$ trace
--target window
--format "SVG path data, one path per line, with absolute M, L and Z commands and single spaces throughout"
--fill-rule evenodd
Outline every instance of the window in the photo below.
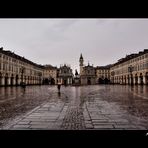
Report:
M 145 62 L 143 65 L 143 69 L 145 69 Z

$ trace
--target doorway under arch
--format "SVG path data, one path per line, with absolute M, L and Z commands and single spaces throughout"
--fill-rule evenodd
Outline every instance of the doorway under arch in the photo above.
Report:
M 91 78 L 89 76 L 87 79 L 87 85 L 91 85 Z
M 139 84 L 138 83 L 138 77 L 136 73 L 135 75 L 135 85 Z
M 143 76 L 141 72 L 140 75 L 140 84 L 143 85 Z

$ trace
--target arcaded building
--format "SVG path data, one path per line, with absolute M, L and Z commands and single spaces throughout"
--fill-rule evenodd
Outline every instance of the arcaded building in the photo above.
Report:
M 126 57 L 119 60 L 118 61 L 117 63 L 113 64 L 114 65 L 110 68 L 111 82 L 115 84 L 148 84 L 148 49 L 145 49 L 145 50 L 136 54 L 127 55 Z
M 43 65 L 43 79 L 42 84 L 50 84 L 48 85 L 52 84 L 51 85 L 57 84 L 57 70 L 58 68 L 51 65 Z
M 110 82 L 110 67 L 113 65 L 109 65 L 105 66 L 98 66 L 94 69 L 96 69 L 96 83 L 99 84 L 109 84 Z
M 34 63 L 8 50 L 3 50 L 3 48 L 0 48 L 0 86 L 10 86 L 19 85 L 22 83 L 24 83 L 28 85 L 35 84 L 41 84 L 42 80 L 43 73 L 42 66 Z

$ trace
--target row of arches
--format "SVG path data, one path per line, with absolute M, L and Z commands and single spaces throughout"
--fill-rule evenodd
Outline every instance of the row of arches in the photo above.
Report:
M 138 73 L 134 74 L 132 74 L 120 76 L 115 76 L 112 81 L 114 82 L 112 83 L 123 84 L 131 84 L 131 85 L 135 84 L 135 85 L 139 84 L 143 85 L 144 84 L 148 84 L 148 72 L 144 73 L 136 74 Z
M 107 78 L 103 78 L 105 79 L 102 78 L 99 78 L 98 80 L 98 84 L 109 84 L 110 82 L 111 81 Z
M 16 86 L 21 84 L 22 82 L 26 84 L 27 85 L 37 84 L 41 84 L 41 77 L 30 76 L 16 75 L 13 74 L 9 75 L 8 74 L 7 72 L 4 76 L 1 72 L 0 75 L 0 86 Z
M 42 84 L 47 85 L 55 85 L 56 83 L 56 82 L 54 78 L 45 78 L 44 80 L 43 78 Z

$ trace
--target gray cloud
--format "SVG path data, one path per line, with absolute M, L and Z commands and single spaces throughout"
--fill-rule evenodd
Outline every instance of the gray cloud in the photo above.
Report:
M 35 62 L 42 64 L 50 64 L 58 66 L 63 63 L 71 64 L 72 69 L 79 68 L 79 63 L 78 61 L 81 52 L 83 54 L 86 65 L 88 61 L 95 66 L 100 65 L 104 65 L 112 63 L 123 57 L 127 54 L 138 52 L 141 50 L 148 48 L 148 19 L 0 19 L 0 43 L 5 49 L 9 49 Z

